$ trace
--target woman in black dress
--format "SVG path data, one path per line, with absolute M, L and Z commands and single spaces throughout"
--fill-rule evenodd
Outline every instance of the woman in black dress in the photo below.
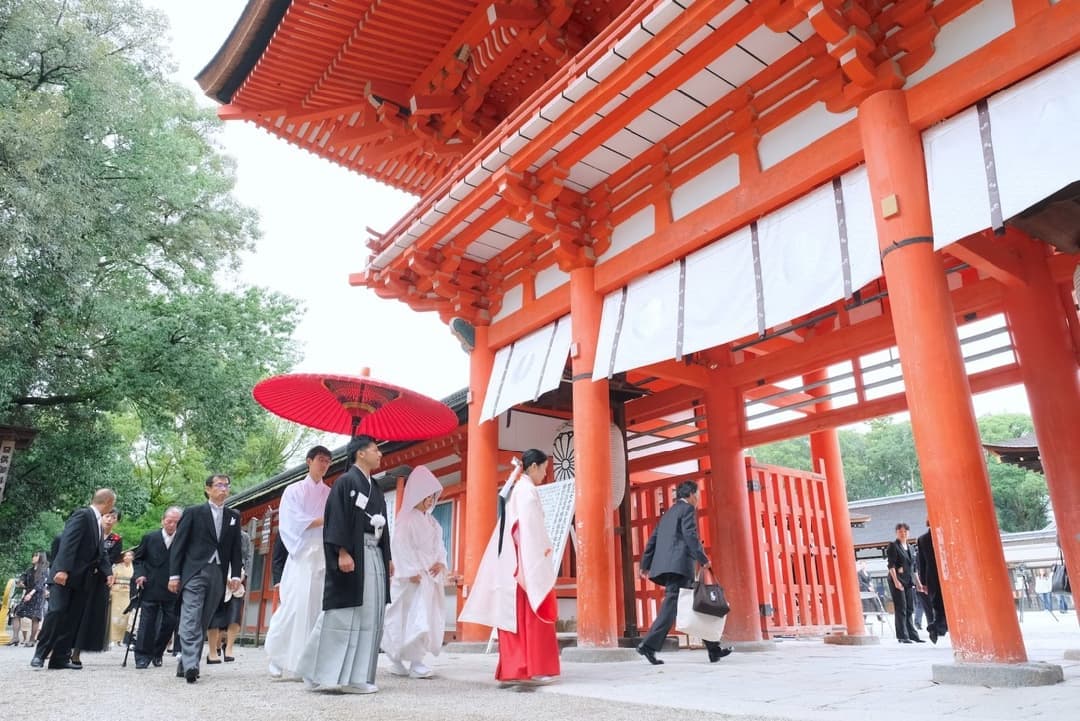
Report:
M 23 646 L 32 646 L 36 644 L 38 634 L 41 621 L 44 615 L 46 598 L 46 583 L 48 576 L 48 557 L 44 551 L 38 551 L 33 554 L 31 567 L 21 576 L 24 594 L 14 611 L 14 615 L 20 619 L 26 618 L 31 620 L 31 629 L 28 637 L 24 636 L 23 641 Z

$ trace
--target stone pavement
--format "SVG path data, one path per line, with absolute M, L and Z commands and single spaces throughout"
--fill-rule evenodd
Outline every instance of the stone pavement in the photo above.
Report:
M 28 667 L 31 649 L 0 648 L 0 669 L 7 691 L 0 718 L 20 721 L 148 719 L 353 719 L 359 714 L 384 721 L 447 721 L 480 719 L 620 721 L 669 715 L 673 708 L 691 711 L 686 718 L 815 721 L 867 721 L 884 717 L 950 721 L 1063 720 L 1080 718 L 1080 662 L 1064 660 L 1065 649 L 1080 649 L 1080 627 L 1073 611 L 1056 621 L 1044 612 L 1027 612 L 1022 626 L 1030 660 L 1056 663 L 1064 668 L 1065 683 L 1035 688 L 996 688 L 938 685 L 930 681 L 932 664 L 952 663 L 952 653 L 947 641 L 914 645 L 897 645 L 886 627 L 882 645 L 853 647 L 826 645 L 818 638 L 782 639 L 768 652 L 735 653 L 716 664 L 708 664 L 703 649 L 662 653 L 665 665 L 653 667 L 642 660 L 607 664 L 563 663 L 563 676 L 553 685 L 532 689 L 498 689 L 493 679 L 494 655 L 445 653 L 431 663 L 439 677 L 429 681 L 401 679 L 388 675 L 382 662 L 377 682 L 382 690 L 371 697 L 311 693 L 299 683 L 269 682 L 261 649 L 239 648 L 237 663 L 203 668 L 204 678 L 193 687 L 174 677 L 174 663 L 141 672 L 119 666 L 123 653 L 85 654 L 83 671 L 33 671 Z

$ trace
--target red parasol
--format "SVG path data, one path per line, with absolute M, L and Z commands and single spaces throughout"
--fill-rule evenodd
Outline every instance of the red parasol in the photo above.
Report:
M 313 374 L 289 374 L 277 376 L 259 382 L 253 389 L 254 399 L 266 409 L 287 420 L 328 432 L 350 435 L 367 434 L 379 440 L 422 440 L 447 434 L 459 426 L 455 412 L 443 403 L 418 393 L 370 378 L 366 374 L 361 376 Z

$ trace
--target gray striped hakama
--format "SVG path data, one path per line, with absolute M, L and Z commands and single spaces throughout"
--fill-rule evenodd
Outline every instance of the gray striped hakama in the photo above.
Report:
M 345 689 L 374 683 L 375 679 L 386 605 L 385 590 L 386 571 L 381 554 L 373 535 L 365 534 L 363 603 L 359 606 L 321 611 L 309 636 L 302 656 L 297 666 L 297 673 L 309 684 L 321 690 Z

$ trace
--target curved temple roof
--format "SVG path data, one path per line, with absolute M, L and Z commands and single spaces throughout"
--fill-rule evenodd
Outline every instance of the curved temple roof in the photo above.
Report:
M 353 170 L 407 192 L 422 194 L 456 165 L 487 134 L 628 6 L 631 0 L 561 0 L 532 7 L 518 2 L 484 3 L 470 0 L 342 0 L 332 3 L 303 0 L 250 0 L 225 44 L 196 80 L 207 94 L 225 105 L 221 117 L 247 119 L 295 144 Z

